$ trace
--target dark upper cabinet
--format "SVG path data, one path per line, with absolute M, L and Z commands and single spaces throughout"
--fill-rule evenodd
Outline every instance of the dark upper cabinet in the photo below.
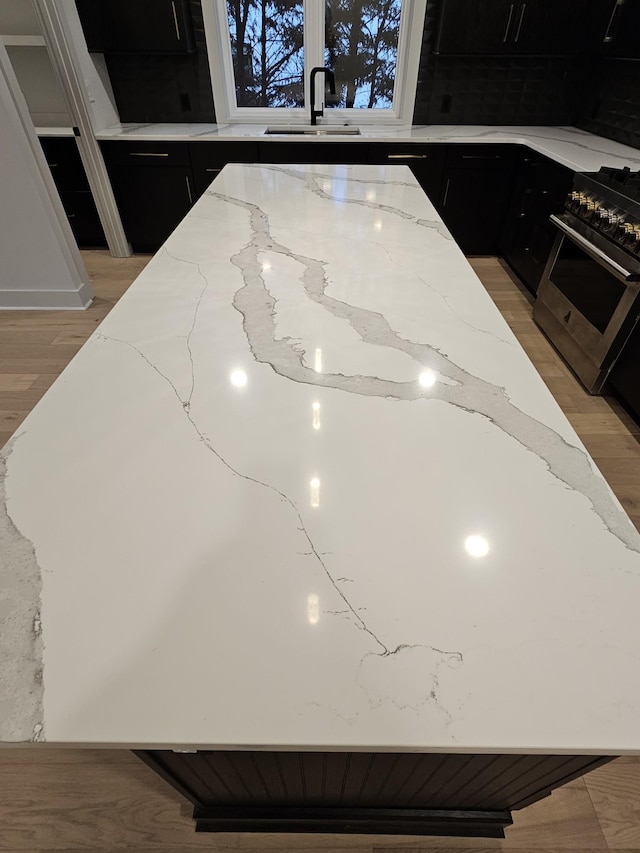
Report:
M 91 52 L 110 53 L 191 53 L 196 49 L 188 0 L 75 0 L 88 47 Z
M 369 148 L 369 162 L 373 164 L 388 165 L 404 165 L 408 166 L 424 191 L 429 197 L 432 202 L 436 203 L 440 193 L 443 171 L 446 155 L 447 145 L 437 144 L 370 143 Z
M 195 200 L 187 143 L 131 143 L 120 141 L 101 142 L 101 146 L 126 235 L 135 252 L 155 252 L 162 244 L 188 212 Z
M 496 254 L 511 188 L 516 155 L 513 145 L 449 145 L 447 153 L 440 196 L 436 207 L 455 240 L 465 254 Z
M 557 232 L 549 220 L 550 214 L 562 212 L 566 195 L 572 186 L 573 173 L 568 169 L 526 149 L 520 156 L 512 193 L 500 242 L 500 253 L 523 281 L 531 292 L 536 293 Z
M 635 59 L 640 58 L 640 0 L 594 0 L 595 8 L 594 20 L 599 24 L 596 31 L 594 47 L 598 47 L 601 54 L 617 58 L 626 58 Z
M 514 21 L 515 4 L 510 0 L 442 0 L 439 24 L 434 49 L 434 53 L 467 55 L 480 54 L 498 54 L 507 52 L 507 44 Z
M 572 55 L 581 51 L 586 39 L 585 26 L 590 0 L 443 0 L 434 52 L 441 54 L 480 55 Z

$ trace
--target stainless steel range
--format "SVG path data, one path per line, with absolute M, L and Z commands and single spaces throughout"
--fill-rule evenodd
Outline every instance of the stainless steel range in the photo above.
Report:
M 564 214 L 550 216 L 558 231 L 538 292 L 533 314 L 535 320 L 569 364 L 590 393 L 597 394 L 603 391 L 607 377 L 640 315 L 640 172 L 604 167 L 598 173 L 580 173 L 575 176 L 572 192 L 567 197 Z

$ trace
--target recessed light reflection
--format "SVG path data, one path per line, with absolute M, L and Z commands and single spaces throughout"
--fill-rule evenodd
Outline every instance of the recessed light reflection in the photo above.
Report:
M 312 403 L 313 423 L 313 430 L 319 430 L 321 427 L 320 413 L 321 407 L 320 402 L 316 401 Z
M 232 385 L 239 388 L 247 385 L 248 379 L 247 375 L 245 371 L 241 369 L 235 369 L 230 375 L 230 380 Z
M 319 478 L 315 477 L 310 480 L 310 501 L 311 507 L 319 507 L 320 503 L 320 482 Z
M 421 386 L 426 388 L 434 386 L 437 380 L 437 377 L 435 372 L 429 369 L 428 369 L 419 374 L 418 380 Z
M 374 190 L 368 190 L 366 193 L 366 200 L 369 201 L 375 201 L 376 199 L 376 191 Z
M 262 272 L 267 271 L 272 269 L 272 266 L 270 262 L 266 261 L 262 263 Z
M 323 184 L 323 191 L 326 192 L 331 192 L 332 188 L 332 185 L 331 181 L 324 181 Z
M 314 364 L 314 368 L 315 372 L 322 373 L 322 348 L 315 348 Z
M 488 540 L 484 536 L 477 534 L 468 536 L 465 540 L 464 545 L 465 549 L 469 555 L 475 558 L 481 558 L 487 555 L 490 549 Z
M 382 221 L 378 220 L 374 222 L 374 227 L 376 230 L 381 231 L 382 229 Z
M 319 597 L 314 594 L 308 596 L 307 601 L 307 618 L 309 623 L 313 625 L 317 624 L 319 621 L 319 616 L 320 612 L 319 607 Z

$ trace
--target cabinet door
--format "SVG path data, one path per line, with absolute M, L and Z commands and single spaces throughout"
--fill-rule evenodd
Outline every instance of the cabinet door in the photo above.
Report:
M 195 51 L 195 44 L 188 0 L 75 0 L 89 50 L 107 53 L 182 53 Z
M 605 51 L 617 58 L 626 58 L 635 59 L 640 58 L 640 2 L 636 0 L 622 0 L 617 6 L 604 43 Z
M 86 175 L 74 137 L 46 137 L 39 140 L 57 188 L 60 192 L 67 191 L 89 191 L 89 186 Z
M 211 183 L 227 163 L 258 163 L 258 141 L 234 142 L 215 142 L 196 142 L 189 145 L 191 163 L 193 174 L 195 198 L 199 198 L 208 188 Z
M 610 383 L 633 413 L 636 419 L 640 424 L 640 324 L 637 324 L 617 361 L 615 363 L 609 378 Z
M 438 209 L 445 223 L 451 232 L 455 240 L 465 254 L 496 254 L 499 238 L 504 219 L 509 189 L 509 175 L 500 171 L 489 170 L 447 169 L 444 174 L 442 195 Z
M 550 214 L 562 212 L 565 197 L 571 186 L 573 175 L 571 171 L 531 152 L 525 152 L 519 164 L 512 197 L 500 243 L 500 253 L 532 292 L 536 292 L 557 232 L 549 221 Z
M 422 188 L 435 204 L 439 198 L 447 146 L 435 144 L 425 145 L 410 143 L 371 143 L 369 147 L 369 162 L 373 164 L 390 165 L 405 165 L 409 167 Z
M 103 247 L 107 245 L 104 233 L 92 195 L 89 191 L 67 191 L 60 193 L 61 200 L 77 243 L 80 248 Z
M 465 55 L 506 53 L 517 17 L 518 0 L 442 0 L 441 14 L 434 52 L 444 55 L 460 54 Z

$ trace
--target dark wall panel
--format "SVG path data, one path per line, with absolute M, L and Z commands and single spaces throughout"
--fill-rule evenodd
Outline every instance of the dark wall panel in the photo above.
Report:
M 157 122 L 215 122 L 215 113 L 200 0 L 191 0 L 190 4 L 197 50 L 191 55 L 160 55 L 144 54 L 110 55 L 106 57 L 108 69 L 121 121 L 146 123 Z
M 583 103 L 582 114 L 576 123 L 581 128 L 596 134 L 636 147 L 640 147 L 640 60 L 602 59 L 592 67 L 592 75 L 583 88 Z
M 434 56 L 431 50 L 437 24 L 440 6 L 439 0 L 428 0 L 413 122 L 417 124 L 562 125 L 574 123 L 577 116 L 575 99 L 582 75 L 583 59 L 573 58 L 488 56 L 484 57 Z

